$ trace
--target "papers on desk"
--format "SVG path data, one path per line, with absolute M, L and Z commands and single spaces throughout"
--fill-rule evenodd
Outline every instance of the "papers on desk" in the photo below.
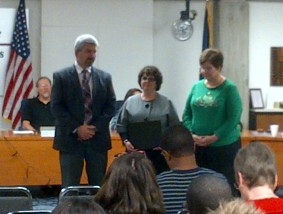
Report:
M 34 134 L 34 132 L 30 130 L 15 130 L 14 129 L 13 134 Z
M 54 137 L 55 135 L 55 127 L 53 126 L 41 126 L 40 129 L 40 133 L 41 137 Z

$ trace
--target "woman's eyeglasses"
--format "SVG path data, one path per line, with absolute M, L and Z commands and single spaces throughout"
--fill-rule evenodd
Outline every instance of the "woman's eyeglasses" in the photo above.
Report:
M 210 72 L 215 68 L 211 66 L 204 67 L 206 66 L 202 66 L 201 65 L 200 70 L 208 72 Z
M 143 82 L 144 81 L 153 82 L 155 81 L 155 78 L 150 76 L 149 77 L 146 76 L 142 77 Z

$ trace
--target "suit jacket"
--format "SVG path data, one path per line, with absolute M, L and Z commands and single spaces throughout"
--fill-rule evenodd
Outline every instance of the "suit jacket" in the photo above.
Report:
M 61 151 L 73 153 L 78 153 L 81 148 L 82 142 L 77 140 L 77 134 L 73 132 L 81 125 L 84 123 L 84 104 L 81 85 L 75 66 L 71 66 L 53 74 L 53 81 L 51 105 L 51 111 L 55 118 L 55 124 L 56 128 L 53 148 Z M 111 75 L 101 70 L 92 67 L 91 76 L 92 86 L 92 108 L 93 116 L 91 124 L 96 126 L 98 130 L 93 138 L 88 141 L 94 149 L 103 151 L 111 149 L 111 140 L 109 130 L 109 122 L 113 115 L 115 110 L 115 103 L 116 99 L 112 83 Z

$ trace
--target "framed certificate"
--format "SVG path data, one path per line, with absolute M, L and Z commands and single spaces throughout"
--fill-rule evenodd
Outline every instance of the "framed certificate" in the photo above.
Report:
M 249 90 L 250 94 L 250 107 L 254 109 L 262 109 L 264 108 L 264 104 L 262 94 L 262 92 L 260 88 L 253 88 Z

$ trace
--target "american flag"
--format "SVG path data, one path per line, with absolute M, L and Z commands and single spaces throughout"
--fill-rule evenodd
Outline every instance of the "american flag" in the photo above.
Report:
M 204 26 L 203 35 L 203 39 L 202 50 L 204 50 L 213 46 L 213 16 L 212 12 L 213 8 L 212 1 L 210 0 L 206 0 L 205 11 Z
M 17 12 L 11 47 L 10 57 L 8 63 L 5 79 L 4 97 L 2 110 L 2 114 L 3 118 L 7 119 L 12 121 L 12 129 L 16 129 L 20 126 L 21 118 L 20 108 L 22 99 L 30 97 L 33 86 L 32 71 L 32 66 L 30 52 L 28 31 L 27 26 L 27 22 L 25 10 L 25 0 L 20 0 L 19 5 Z
M 203 33 L 203 37 L 202 50 L 213 47 L 213 12 L 212 14 L 213 9 L 212 0 L 206 0 L 205 11 L 204 24 Z M 200 73 L 199 75 L 199 79 L 203 79 L 203 77 Z

